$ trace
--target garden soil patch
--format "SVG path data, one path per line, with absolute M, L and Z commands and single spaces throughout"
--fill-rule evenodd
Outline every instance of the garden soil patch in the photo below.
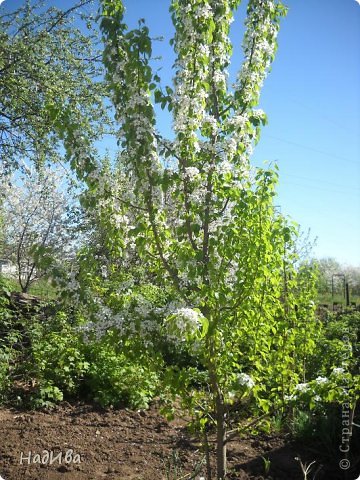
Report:
M 168 423 L 154 408 L 146 411 L 114 410 L 100 410 L 88 405 L 71 405 L 66 403 L 49 412 L 26 412 L 9 409 L 0 409 L 0 475 L 7 480 L 91 480 L 99 479 L 112 480 L 172 480 L 198 478 L 206 472 L 203 466 L 195 477 L 190 476 L 201 463 L 203 456 L 199 443 L 188 433 L 184 421 L 176 420 Z M 251 479 L 296 480 L 303 478 L 299 464 L 295 459 L 298 454 L 305 463 L 314 459 L 314 454 L 307 450 L 304 445 L 287 443 L 285 437 L 257 436 L 231 442 L 228 448 L 230 479 L 247 480 Z M 345 478 L 340 471 L 325 475 L 324 467 L 315 478 L 338 479 Z M 270 473 L 264 476 L 264 462 L 261 456 L 270 460 Z M 50 465 L 51 454 L 53 461 Z

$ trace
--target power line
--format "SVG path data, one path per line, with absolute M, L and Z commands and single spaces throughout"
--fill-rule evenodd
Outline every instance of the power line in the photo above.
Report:
M 312 181 L 317 183 L 321 183 L 339 188 L 342 188 L 348 190 L 354 190 L 360 192 L 360 187 L 345 185 L 338 184 L 324 180 L 315 178 L 309 177 L 300 176 L 292 174 L 280 174 L 280 178 L 285 177 L 293 177 L 298 179 Z
M 321 118 L 326 121 L 330 123 L 331 123 L 344 131 L 348 132 L 348 128 L 345 127 L 345 126 L 328 115 L 326 115 L 319 113 L 319 109 L 316 109 L 308 105 L 306 105 L 300 100 L 292 96 L 288 96 L 289 100 L 295 104 L 301 107 L 302 109 L 314 112 L 316 114 L 316 118 Z
M 287 181 L 285 184 L 283 181 L 282 185 L 294 185 L 300 187 L 313 189 L 327 191 L 334 193 L 337 193 L 343 195 L 349 194 L 354 196 L 353 192 L 348 192 L 350 191 L 345 188 L 347 187 L 343 187 L 344 189 L 342 191 L 328 187 L 316 185 L 308 185 L 294 182 L 290 181 L 291 182 Z
M 284 139 L 283 138 L 267 134 L 266 136 L 269 138 L 292 145 L 308 150 L 316 152 L 326 156 L 328 156 L 344 161 L 351 164 L 360 165 L 360 162 L 353 161 L 341 156 L 320 150 L 319 149 L 292 141 Z

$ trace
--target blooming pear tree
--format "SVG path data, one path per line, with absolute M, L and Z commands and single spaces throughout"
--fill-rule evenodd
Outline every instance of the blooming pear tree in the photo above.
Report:
M 176 58 L 173 86 L 163 88 L 159 76 L 153 73 L 151 64 L 152 46 L 149 31 L 142 19 L 136 30 L 128 30 L 124 20 L 124 7 L 121 0 L 102 0 L 100 24 L 105 44 L 103 57 L 119 130 L 120 163 L 126 179 L 126 188 L 118 189 L 116 175 L 104 177 L 96 166 L 83 169 L 74 156 L 74 163 L 88 183 L 90 192 L 103 200 L 97 203 L 101 220 L 108 224 L 107 243 L 111 246 L 112 258 L 118 257 L 117 268 L 107 257 L 99 270 L 106 288 L 96 285 L 97 296 L 93 298 L 94 323 L 90 325 L 100 335 L 115 326 L 124 345 L 157 352 L 161 337 L 174 349 L 186 350 L 197 367 L 168 365 L 165 376 L 168 392 L 181 397 L 196 419 L 204 437 L 212 422 L 216 428 L 217 462 L 217 479 L 226 477 L 226 446 L 231 437 L 228 431 L 232 426 L 228 414 L 229 405 L 252 395 L 265 412 L 269 412 L 272 405 L 279 405 L 304 373 L 304 366 L 311 343 L 313 309 L 297 271 L 293 245 L 297 228 L 276 212 L 273 202 L 277 175 L 275 171 L 252 168 L 249 160 L 261 126 L 266 120 L 265 113 L 257 108 L 261 88 L 275 54 L 279 20 L 286 10 L 279 2 L 270 0 L 250 0 L 247 8 L 246 29 L 243 46 L 244 60 L 234 85 L 229 85 L 227 70 L 232 50 L 228 32 L 240 0 L 173 0 L 170 9 L 176 33 L 173 42 Z M 111 277 L 125 275 L 129 251 L 133 251 L 153 275 L 153 283 L 165 293 L 160 302 L 149 295 L 132 295 L 134 284 L 109 291 Z M 167 140 L 157 131 L 154 102 L 171 111 L 173 116 L 174 138 Z M 83 151 L 76 137 L 68 152 Z M 91 159 L 85 159 L 83 166 L 95 165 Z M 212 472 L 208 462 L 208 478 Z

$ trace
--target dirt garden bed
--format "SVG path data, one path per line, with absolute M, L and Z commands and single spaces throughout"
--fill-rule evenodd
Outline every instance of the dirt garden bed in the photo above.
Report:
M 168 422 L 153 408 L 147 411 L 113 410 L 100 410 L 88 405 L 71 405 L 66 403 L 49 412 L 24 412 L 11 409 L 0 409 L 0 474 L 7 480 L 57 480 L 93 480 L 97 479 L 118 480 L 172 480 L 198 478 L 206 472 L 204 467 L 200 467 L 203 457 L 200 445 L 188 432 L 183 421 Z M 248 479 L 299 480 L 303 478 L 296 456 L 300 456 L 303 462 L 309 462 L 316 457 L 313 450 L 304 445 L 288 442 L 286 437 L 261 435 L 234 441 L 229 444 L 228 454 L 229 458 L 230 478 L 244 480 Z M 338 479 L 346 478 L 339 469 L 330 473 L 324 464 L 315 478 Z M 270 472 L 266 475 L 263 457 L 270 461 Z M 191 477 L 197 468 L 198 475 Z

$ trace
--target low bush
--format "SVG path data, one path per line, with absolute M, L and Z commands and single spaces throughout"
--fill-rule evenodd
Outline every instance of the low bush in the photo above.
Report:
M 9 285 L 5 278 L 0 275 L 0 399 L 1 401 L 5 400 L 11 385 L 11 379 L 17 353 L 13 347 L 19 336 L 18 332 L 14 332 L 12 328 L 13 316 L 10 307 L 10 298 Z
M 10 377 L 11 367 L 12 362 L 14 359 L 14 353 L 12 349 L 4 347 L 5 346 L 0 345 L 0 400 L 3 401 L 7 396 L 11 383 Z
M 128 406 L 134 408 L 146 408 L 158 390 L 159 378 L 151 364 L 142 358 L 132 358 L 128 351 L 121 351 L 114 341 L 114 332 L 109 332 L 100 342 L 94 338 L 85 342 L 79 327 L 80 320 L 65 311 L 59 311 L 45 321 L 34 320 L 29 328 L 30 350 L 25 368 L 27 377 L 33 379 L 35 386 L 30 396 L 30 403 L 34 408 L 48 406 L 64 399 L 84 399 L 97 402 L 104 407 L 111 405 L 116 406 Z
M 33 367 L 29 366 L 40 385 L 39 393 L 42 389 L 50 388 L 49 394 L 52 386 L 56 387 L 66 397 L 73 397 L 77 395 L 81 386 L 85 374 L 89 368 L 89 363 L 86 361 L 82 341 L 80 336 L 70 324 L 66 313 L 59 311 L 49 322 L 44 324 L 40 322 L 33 324 L 30 331 L 31 347 L 31 360 Z M 54 394 L 55 399 L 62 399 L 56 390 Z
M 147 408 L 149 403 L 158 392 L 159 388 L 159 377 L 151 363 L 144 358 L 132 359 L 113 344 L 111 332 L 100 341 L 89 343 L 86 348 L 87 352 L 86 357 L 90 365 L 86 377 L 86 384 L 89 395 L 102 406 L 128 406 L 132 408 Z

